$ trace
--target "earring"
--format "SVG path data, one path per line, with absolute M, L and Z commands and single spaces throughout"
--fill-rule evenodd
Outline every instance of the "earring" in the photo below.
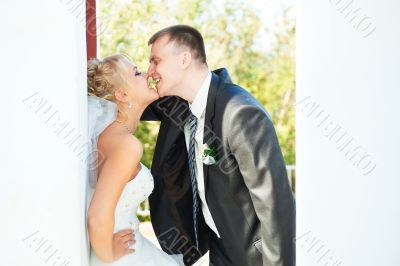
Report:
M 128 108 L 131 109 L 132 108 L 132 104 L 129 100 L 128 104 Z

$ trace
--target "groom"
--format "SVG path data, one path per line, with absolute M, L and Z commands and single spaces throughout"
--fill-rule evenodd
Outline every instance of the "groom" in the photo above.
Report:
M 186 265 L 191 265 L 208 250 L 210 251 L 210 265 L 221 266 L 295 266 L 295 248 L 293 240 L 295 236 L 295 204 L 288 181 L 285 165 L 273 125 L 268 114 L 261 104 L 240 86 L 233 84 L 226 69 L 210 71 L 207 64 L 203 38 L 196 29 L 183 25 L 175 25 L 161 30 L 153 35 L 148 42 L 151 47 L 150 65 L 147 74 L 157 81 L 157 90 L 162 98 L 150 106 L 143 115 L 142 120 L 160 120 L 161 124 L 152 165 L 155 187 L 150 199 L 151 216 L 154 229 L 163 250 L 169 253 L 183 253 Z

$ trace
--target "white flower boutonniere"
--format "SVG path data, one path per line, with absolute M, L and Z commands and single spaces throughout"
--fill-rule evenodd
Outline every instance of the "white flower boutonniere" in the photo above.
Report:
M 215 147 L 216 146 L 208 146 L 208 144 L 203 144 L 203 151 L 202 160 L 204 164 L 209 165 L 213 165 L 217 163 L 217 151 Z

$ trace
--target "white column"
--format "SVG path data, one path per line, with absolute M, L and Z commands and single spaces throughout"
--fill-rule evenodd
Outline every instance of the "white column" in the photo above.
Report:
M 84 230 L 84 205 L 85 179 L 84 154 L 78 154 L 84 150 L 86 131 L 86 58 L 85 29 L 85 1 L 48 0 L 38 1 L 15 1 L 7 0 L 0 3 L 1 17 L 0 71 L 1 97 L 0 112 L 1 116 L 0 151 L 1 164 L 0 171 L 1 240 L 0 247 L 0 265 L 86 265 L 87 251 Z
M 399 169 L 400 127 L 399 123 L 400 105 L 400 30 L 399 1 L 391 0 L 374 1 L 330 0 L 301 0 L 298 6 L 297 81 L 297 187 L 297 266 L 328 265 L 371 266 L 381 265 L 390 266 L 400 265 L 399 246 L 400 226 L 400 174 Z

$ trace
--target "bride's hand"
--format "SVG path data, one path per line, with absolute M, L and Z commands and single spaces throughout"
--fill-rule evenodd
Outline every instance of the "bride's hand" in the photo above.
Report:
M 126 229 L 118 232 L 113 235 L 113 254 L 114 260 L 116 260 L 125 255 L 133 253 L 135 251 L 132 247 L 132 245 L 136 242 L 133 231 L 130 229 Z

